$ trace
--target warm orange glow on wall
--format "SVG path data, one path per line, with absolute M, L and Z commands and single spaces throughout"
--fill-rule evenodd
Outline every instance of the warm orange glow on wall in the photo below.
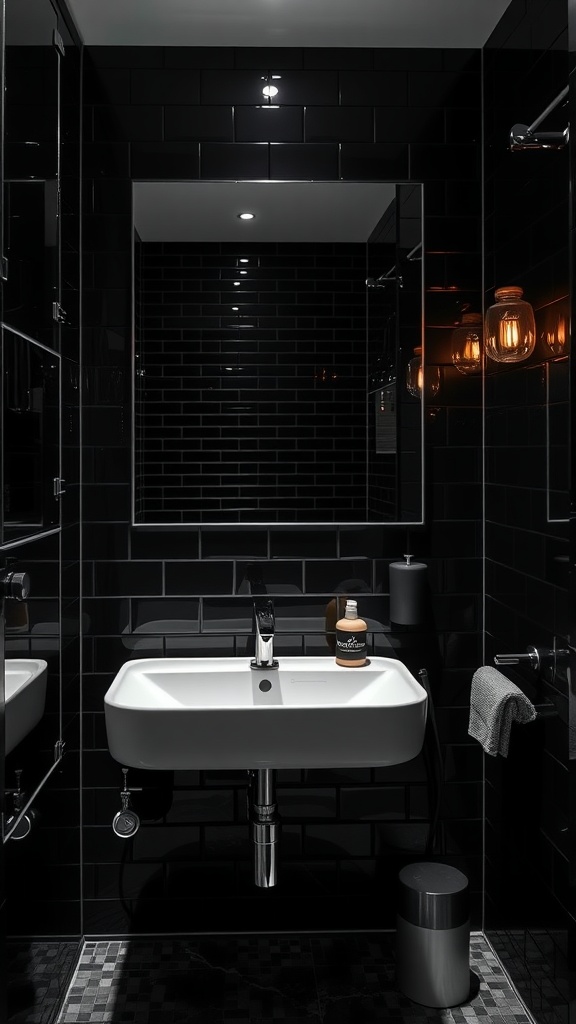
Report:
M 541 336 L 550 351 L 556 356 L 566 355 L 568 351 L 568 345 L 569 335 L 566 311 L 561 311 L 550 315 L 546 318 L 545 327 Z

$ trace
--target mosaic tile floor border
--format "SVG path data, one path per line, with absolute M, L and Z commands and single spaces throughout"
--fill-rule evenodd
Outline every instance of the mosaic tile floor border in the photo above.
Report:
M 174 939 L 129 939 L 86 941 L 57 1024 L 274 1024 L 367 1024 L 385 1019 L 390 1024 L 532 1024 L 532 1018 L 512 988 L 497 956 L 481 934 L 472 934 L 470 966 L 475 982 L 470 1001 L 453 1009 L 436 1009 L 416 1004 L 396 990 L 392 933 L 372 934 L 206 936 Z

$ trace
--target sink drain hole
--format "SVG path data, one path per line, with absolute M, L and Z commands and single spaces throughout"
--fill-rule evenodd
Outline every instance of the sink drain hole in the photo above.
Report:
M 263 692 L 268 692 L 272 688 L 272 684 L 269 680 L 265 679 L 259 683 L 259 689 Z

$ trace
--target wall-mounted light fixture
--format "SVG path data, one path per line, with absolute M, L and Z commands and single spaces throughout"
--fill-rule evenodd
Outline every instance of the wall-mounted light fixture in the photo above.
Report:
M 535 346 L 536 332 L 534 314 L 531 304 L 522 299 L 523 288 L 515 286 L 507 286 L 495 290 L 496 303 L 487 309 L 485 325 L 485 345 L 487 355 L 496 362 L 510 363 L 521 362 L 531 355 Z
M 407 365 L 406 382 L 406 386 L 409 393 L 416 398 L 421 398 L 424 392 L 425 398 L 432 398 L 437 394 L 440 388 L 440 370 L 439 366 L 428 366 L 424 367 L 422 361 L 422 346 L 414 347 L 414 355 Z
M 482 323 L 483 319 L 481 313 L 463 313 L 460 324 L 452 331 L 452 362 L 459 372 L 466 375 L 471 375 L 479 373 L 482 367 L 482 340 L 483 328 Z

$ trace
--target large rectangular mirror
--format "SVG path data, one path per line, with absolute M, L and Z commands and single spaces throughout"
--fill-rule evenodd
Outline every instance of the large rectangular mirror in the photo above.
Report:
M 133 182 L 134 255 L 133 524 L 219 524 L 420 523 L 423 519 L 423 418 L 420 388 L 406 386 L 408 364 L 422 359 L 423 332 L 422 185 L 391 182 Z

